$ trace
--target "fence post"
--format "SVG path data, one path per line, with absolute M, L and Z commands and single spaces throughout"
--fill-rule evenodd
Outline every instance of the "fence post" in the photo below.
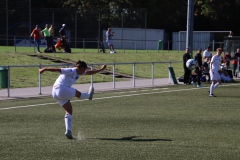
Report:
M 113 87 L 115 90 L 115 62 L 113 65 Z
M 214 39 L 212 43 L 214 44 L 212 44 L 213 52 L 215 50 L 214 46 L 215 42 Z
M 150 41 L 145 41 L 146 46 L 146 50 L 148 54 L 148 42 Z
M 8 77 L 7 75 L 8 81 L 8 97 L 10 97 L 10 66 L 8 64 Z
M 41 74 L 39 72 L 39 95 L 42 95 L 41 90 Z M 40 70 L 42 67 L 40 63 L 39 68 Z
M 133 64 L 133 87 L 135 87 L 135 61 Z
M 135 53 L 137 53 L 136 42 L 135 40 L 134 44 L 135 46 Z
M 91 75 L 91 86 L 93 86 L 93 75 Z M 91 70 L 93 70 L 93 64 L 91 64 Z
M 152 87 L 154 84 L 154 62 L 152 62 Z
M 169 40 L 168 42 L 168 53 L 169 51 Z

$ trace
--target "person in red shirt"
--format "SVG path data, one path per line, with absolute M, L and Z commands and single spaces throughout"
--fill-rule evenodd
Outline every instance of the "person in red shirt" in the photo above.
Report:
M 36 25 L 36 26 L 33 30 L 30 36 L 33 37 L 34 37 L 35 45 L 36 43 L 37 47 L 38 52 L 36 53 L 41 53 L 40 48 L 40 44 L 41 36 L 38 25 Z
M 225 53 L 227 54 L 224 55 L 224 61 L 227 71 L 229 69 L 230 61 L 232 58 L 230 52 L 229 51 Z

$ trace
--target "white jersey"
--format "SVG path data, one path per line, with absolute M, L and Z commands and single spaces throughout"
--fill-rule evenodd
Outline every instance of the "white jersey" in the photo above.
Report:
M 221 56 L 214 55 L 211 60 L 212 66 L 212 68 L 211 69 L 216 72 L 218 72 L 219 69 L 221 64 Z
M 76 68 L 61 68 L 61 73 L 57 79 L 54 84 L 54 86 L 58 86 L 57 85 L 70 87 L 77 81 L 80 76 L 77 73 Z
M 205 57 L 206 58 L 211 58 L 212 54 L 207 50 L 206 49 L 203 53 L 204 60 L 206 61 Z
M 107 31 L 106 34 L 106 42 L 108 42 L 108 40 L 112 40 L 112 35 L 111 37 L 112 32 Z

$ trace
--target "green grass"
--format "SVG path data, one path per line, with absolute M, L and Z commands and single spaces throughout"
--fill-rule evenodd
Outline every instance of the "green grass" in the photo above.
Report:
M 80 49 L 73 49 L 73 54 L 61 53 L 42 53 L 41 55 L 57 59 L 74 62 L 78 60 L 83 60 L 89 64 L 103 63 L 107 63 L 111 64 L 119 62 L 174 62 L 178 61 L 180 63 L 170 63 L 174 68 L 175 73 L 177 77 L 183 76 L 182 62 L 181 64 L 183 52 L 182 54 L 177 51 L 147 51 L 137 51 L 137 52 L 130 50 L 119 50 L 117 54 L 101 53 L 97 53 L 97 49 L 86 49 L 85 53 Z M 0 65 L 4 66 L 11 65 L 9 66 L 24 65 L 36 65 L 36 67 L 30 67 L 28 68 L 24 67 L 10 68 L 10 84 L 11 88 L 34 87 L 38 87 L 38 69 L 40 64 L 44 65 L 48 65 L 57 64 L 49 60 L 45 60 L 38 58 L 30 56 L 28 55 L 40 55 L 33 53 L 33 47 L 17 47 L 17 53 L 14 52 L 14 47 L 4 47 L 0 46 Z M 154 78 L 164 78 L 168 77 L 168 63 L 156 63 L 154 66 Z M 142 78 L 151 78 L 151 64 L 136 64 L 136 76 Z M 42 76 L 42 86 L 51 86 L 59 74 L 51 73 L 44 73 Z M 116 73 L 123 74 L 131 76 L 133 75 L 133 65 L 127 64 L 129 65 L 116 65 Z M 112 75 L 107 75 L 98 74 L 94 76 L 94 82 L 108 82 L 113 80 Z M 90 78 L 85 77 L 76 83 L 90 83 Z M 113 69 L 113 65 L 108 65 L 107 70 L 111 72 Z M 127 79 L 116 78 L 116 81 L 121 81 Z M 93 66 L 96 67 L 101 67 L 99 66 Z
M 0 156 L 2 160 L 19 159 L 54 159 L 59 160 L 63 159 L 100 160 L 134 159 L 139 160 L 153 159 L 176 160 L 191 160 L 206 159 L 217 160 L 240 159 L 240 154 L 239 150 L 240 146 L 238 142 L 240 129 L 239 103 L 240 87 L 239 82 L 234 83 L 225 83 L 214 91 L 216 98 L 208 98 L 208 87 L 206 83 L 206 88 L 199 89 L 181 85 L 138 89 L 103 92 L 95 93 L 93 101 L 77 101 L 77 99 L 72 99 L 73 110 L 73 136 L 77 139 L 69 140 L 64 136 L 64 111 L 51 97 L 13 100 L 1 101 L 0 112 L 0 149 Z M 20 106 L 44 104 L 47 103 L 54 103 L 51 104 L 18 108 L 9 108 Z M 80 134 L 82 138 L 80 141 Z

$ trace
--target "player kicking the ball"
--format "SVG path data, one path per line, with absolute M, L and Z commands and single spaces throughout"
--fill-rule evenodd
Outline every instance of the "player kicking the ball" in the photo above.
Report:
M 221 48 L 217 48 L 216 53 L 212 58 L 210 64 L 210 75 L 212 83 L 210 87 L 209 93 L 210 93 L 209 97 L 215 97 L 213 93 L 213 92 L 221 83 L 221 79 L 220 75 L 218 71 L 219 71 L 219 68 L 221 64 L 221 56 L 222 50 Z
M 59 72 L 60 74 L 53 86 L 52 93 L 53 98 L 63 107 L 66 112 L 65 117 L 65 125 L 66 129 L 65 136 L 69 139 L 73 139 L 71 132 L 72 124 L 72 106 L 69 100 L 75 97 L 82 99 L 87 99 L 92 100 L 94 92 L 94 88 L 90 85 L 89 92 L 81 92 L 71 87 L 77 81 L 81 74 L 82 75 L 90 75 L 95 74 L 106 69 L 106 65 L 102 65 L 101 69 L 91 70 L 87 70 L 87 64 L 83 61 L 78 60 L 73 68 L 59 68 L 61 69 L 53 68 L 47 68 L 39 69 L 39 73 L 42 74 L 44 71 Z

